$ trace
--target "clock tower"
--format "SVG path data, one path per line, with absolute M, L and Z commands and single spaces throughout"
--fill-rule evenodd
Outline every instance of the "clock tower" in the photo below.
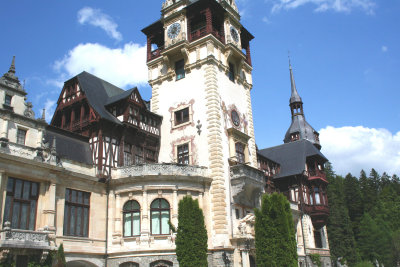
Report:
M 207 168 L 212 183 L 203 200 L 203 207 L 209 238 L 209 248 L 215 257 L 223 258 L 227 261 L 250 261 L 241 257 L 240 250 L 231 250 L 236 246 L 240 246 L 240 239 L 236 232 L 241 221 L 248 214 L 259 204 L 259 196 L 264 191 L 262 175 L 257 169 L 257 161 L 250 92 L 252 88 L 252 68 L 250 50 L 250 42 L 254 37 L 240 24 L 240 16 L 234 0 L 167 0 L 162 5 L 161 16 L 159 20 L 142 30 L 147 37 L 147 63 L 149 75 L 149 83 L 152 88 L 151 111 L 163 116 L 159 162 L 202 166 Z M 221 256 L 216 256 L 215 251 L 220 252 Z

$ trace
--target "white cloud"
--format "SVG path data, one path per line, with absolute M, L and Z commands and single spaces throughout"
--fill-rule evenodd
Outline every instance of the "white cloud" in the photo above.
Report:
M 382 46 L 381 49 L 383 53 L 384 51 L 384 53 L 388 51 L 388 47 L 386 46 Z
M 147 83 L 148 77 L 148 73 L 146 63 L 146 46 L 142 46 L 134 43 L 127 43 L 121 48 L 112 49 L 102 45 L 94 43 L 88 43 L 84 44 L 80 44 L 68 52 L 63 59 L 55 62 L 54 67 L 57 71 L 61 72 L 61 76 L 66 75 L 65 77 L 72 77 L 84 71 L 86 71 L 122 88 L 126 88 L 130 86 L 143 85 Z
M 319 12 L 324 12 L 330 10 L 337 12 L 350 13 L 354 9 L 360 9 L 369 14 L 374 14 L 374 10 L 376 6 L 375 0 L 267 0 L 273 3 L 272 12 L 277 12 L 283 9 L 287 10 L 296 8 L 307 4 L 311 4 L 315 6 L 314 11 Z
M 393 135 L 390 131 L 383 129 L 368 128 L 360 126 L 356 127 L 346 127 L 336 128 L 329 126 L 320 130 L 320 139 L 322 147 L 322 152 L 332 163 L 335 171 L 339 174 L 344 175 L 350 172 L 357 177 L 362 168 L 368 172 L 372 167 L 382 174 L 385 171 L 390 174 L 396 174 L 400 175 L 400 131 Z
M 269 17 L 264 16 L 262 19 L 263 22 L 269 24 L 270 22 L 271 21 L 267 18 Z
M 78 11 L 78 22 L 83 25 L 87 23 L 91 25 L 96 27 L 100 27 L 102 29 L 112 38 L 118 41 L 122 41 L 122 35 L 117 29 L 118 25 L 113 21 L 111 17 L 106 14 L 102 13 L 103 12 L 99 9 L 94 9 L 90 7 L 85 7 Z

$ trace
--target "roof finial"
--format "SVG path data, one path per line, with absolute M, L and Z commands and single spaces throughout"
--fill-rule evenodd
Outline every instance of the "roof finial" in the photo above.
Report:
M 295 82 L 292 68 L 290 58 L 290 53 L 289 56 L 289 68 L 290 72 L 291 88 L 291 94 L 290 103 L 298 102 L 302 102 L 301 98 L 298 93 L 297 91 Z
M 11 73 L 15 74 L 15 57 L 14 55 L 12 61 L 9 71 L 9 73 Z

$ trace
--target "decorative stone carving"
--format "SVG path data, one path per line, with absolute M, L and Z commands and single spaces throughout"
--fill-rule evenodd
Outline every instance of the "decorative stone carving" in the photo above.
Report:
M 207 177 L 207 168 L 196 166 L 188 165 L 168 164 L 147 164 L 131 166 L 120 168 L 121 176 L 124 177 L 133 176 L 131 177 L 138 176 L 164 175 L 167 176 L 192 176 Z
M 26 104 L 25 102 L 26 108 L 24 112 L 24 116 L 28 117 L 29 118 L 34 119 L 35 115 L 34 111 L 32 109 L 33 106 L 31 102 L 27 102 Z

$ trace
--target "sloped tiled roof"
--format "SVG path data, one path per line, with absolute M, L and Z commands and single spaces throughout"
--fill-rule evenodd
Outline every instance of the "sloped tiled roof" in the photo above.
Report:
M 300 140 L 294 142 L 288 143 L 273 147 L 265 149 L 259 150 L 258 153 L 262 156 L 276 162 L 280 164 L 280 173 L 275 176 L 275 178 L 279 178 L 302 174 L 305 170 L 306 158 L 313 156 L 317 156 L 321 158 L 324 162 L 328 161 L 324 155 L 308 140 Z

